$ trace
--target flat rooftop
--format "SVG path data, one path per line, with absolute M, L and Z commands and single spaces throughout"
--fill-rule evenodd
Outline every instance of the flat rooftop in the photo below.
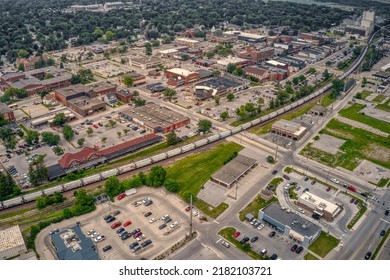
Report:
M 328 201 L 309 192 L 304 192 L 299 198 L 299 200 L 307 201 L 312 204 L 319 208 L 321 208 L 326 211 L 331 213 L 335 213 L 339 207 L 339 206 Z
M 101 91 L 110 89 L 115 88 L 116 88 L 116 85 L 108 81 L 102 81 L 92 84 L 87 85 L 94 91 Z
M 246 62 L 249 60 L 237 57 L 230 57 L 220 60 L 218 60 L 217 63 L 224 66 L 228 66 L 227 65 L 232 63 L 233 64 L 241 63 Z
M 296 214 L 291 212 L 289 213 L 283 211 L 279 204 L 272 203 L 261 211 L 278 222 L 284 225 L 288 226 L 293 230 L 303 236 L 309 237 L 315 235 L 319 231 L 321 231 L 321 228 L 313 223 Z
M 104 104 L 105 103 L 101 100 L 97 98 L 90 98 L 87 96 L 83 96 L 75 98 L 69 100 L 69 103 L 80 108 L 80 109 L 84 109 L 84 110 L 96 105 Z
M 287 131 L 294 134 L 300 132 L 300 131 L 302 128 L 302 126 L 300 124 L 290 121 L 282 119 L 277 121 L 272 125 L 272 129 L 277 129 Z
M 131 58 L 131 62 L 132 61 L 143 64 L 150 63 L 154 63 L 161 62 L 161 60 L 159 58 L 155 57 L 134 57 L 136 58 Z
M 185 42 L 192 43 L 196 44 L 194 43 L 199 43 L 199 41 L 197 40 L 195 40 L 187 38 L 176 38 L 176 41 L 179 42 Z
M 81 92 L 85 92 L 86 93 L 90 91 L 90 88 L 84 85 L 80 84 L 76 84 L 63 88 L 55 90 L 62 95 L 66 97 L 70 96 L 74 96 L 73 95 Z
M 191 74 L 195 74 L 197 73 L 183 68 L 173 68 L 166 71 L 173 73 L 177 75 L 186 76 L 186 77 L 190 75 Z
M 233 35 L 246 37 L 252 39 L 261 39 L 265 38 L 265 36 L 257 34 L 250 33 L 238 31 L 227 31 L 222 33 L 228 35 Z
M 256 160 L 243 155 L 239 154 L 210 177 L 214 179 L 225 183 L 229 185 L 230 185 L 240 177 L 258 161 Z
M 198 83 L 194 86 L 199 87 L 206 87 L 219 90 L 230 88 L 234 88 L 235 87 L 240 86 L 240 84 L 236 82 L 231 80 L 224 77 L 216 77 L 218 78 L 213 78 L 209 80 Z
M 17 247 L 21 246 L 25 246 L 25 243 L 19 227 L 18 225 L 11 227 L 4 230 L 0 230 L 0 252 L 8 250 Z

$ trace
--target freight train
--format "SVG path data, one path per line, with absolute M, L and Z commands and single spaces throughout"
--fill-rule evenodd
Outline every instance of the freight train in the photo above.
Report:
M 0 201 L 0 210 L 16 206 L 33 201 L 38 197 L 45 195 L 49 196 L 54 194 L 56 191 L 60 193 L 75 189 L 100 181 L 104 180 L 112 176 L 123 174 L 158 162 L 196 149 L 219 140 L 241 132 L 255 126 L 277 117 L 319 96 L 333 87 L 329 84 L 313 93 L 295 102 L 273 112 L 237 127 L 214 134 L 208 137 L 187 145 L 157 155 L 115 168 L 71 182 L 66 183 L 43 190 L 23 195 L 4 201 Z M 377 31 L 371 38 L 359 57 L 351 68 L 340 76 L 338 78 L 342 80 L 349 76 L 354 71 L 355 71 L 362 61 Z

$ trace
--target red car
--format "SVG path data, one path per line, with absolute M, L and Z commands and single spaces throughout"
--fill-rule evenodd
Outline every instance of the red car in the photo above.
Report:
M 328 187 L 326 190 L 328 193 L 331 189 L 331 187 Z
M 117 198 L 117 200 L 120 200 L 124 198 L 125 196 L 126 198 L 126 194 L 124 193 L 120 194 Z
M 121 222 L 117 222 L 111 225 L 112 230 L 113 229 L 117 228 L 117 227 L 121 226 Z
M 240 234 L 240 232 L 239 231 L 235 232 L 232 236 L 233 238 L 237 238 Z
M 133 235 L 134 240 L 135 239 L 143 234 L 142 233 L 141 231 L 139 232 L 137 232 L 137 233 Z
M 126 227 L 132 224 L 133 223 L 129 220 L 130 221 L 126 221 L 123 225 L 125 227 Z
M 191 206 L 189 206 L 185 208 L 185 211 L 188 212 L 191 210 Z
M 93 127 L 97 129 L 99 128 L 98 125 L 94 124 Z

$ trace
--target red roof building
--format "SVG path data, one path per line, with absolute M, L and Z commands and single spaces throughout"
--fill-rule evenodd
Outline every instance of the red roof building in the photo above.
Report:
M 85 147 L 80 151 L 76 153 L 66 153 L 58 162 L 61 166 L 62 168 L 66 169 L 76 165 L 79 165 L 86 162 L 99 157 L 101 156 L 101 152 L 96 148 Z

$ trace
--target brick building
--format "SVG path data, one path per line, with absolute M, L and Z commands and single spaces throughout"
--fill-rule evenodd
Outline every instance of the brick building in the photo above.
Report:
M 269 78 L 269 74 L 268 69 L 256 66 L 248 66 L 243 68 L 243 73 L 246 75 L 248 75 L 256 78 L 260 80 L 260 81 L 264 81 L 268 79 Z
M 24 71 L 30 71 L 35 69 L 35 64 L 41 60 L 46 61 L 49 59 L 47 57 L 44 53 L 42 56 L 25 58 L 21 58 L 16 60 L 16 65 L 23 65 L 24 69 Z
M 162 62 L 159 58 L 155 57 L 136 57 L 129 60 L 130 65 L 135 67 L 140 68 L 143 70 L 145 70 L 156 67 L 162 64 Z
M 118 100 L 124 103 L 130 103 L 134 97 L 134 94 L 126 90 L 122 89 L 121 89 L 116 92 L 116 96 Z
M 124 78 L 125 77 L 131 77 L 133 80 L 133 86 L 137 86 L 141 84 L 145 84 L 146 82 L 146 76 L 140 74 L 135 72 L 129 72 L 131 73 L 126 73 L 122 78 L 121 76 L 120 80 L 123 84 Z
M 168 79 L 167 84 L 171 86 L 177 87 L 183 85 L 187 85 L 189 84 L 200 80 L 200 76 L 198 72 L 193 72 L 186 69 L 180 68 L 174 68 L 165 71 L 166 78 Z
M 238 57 L 248 59 L 256 63 L 261 62 L 273 57 L 275 52 L 275 50 L 274 49 L 269 47 L 263 48 L 259 48 L 249 47 L 245 51 L 238 54 Z
M 15 121 L 14 111 L 5 104 L 0 102 L 0 114 L 5 120 L 9 120 L 11 122 Z

